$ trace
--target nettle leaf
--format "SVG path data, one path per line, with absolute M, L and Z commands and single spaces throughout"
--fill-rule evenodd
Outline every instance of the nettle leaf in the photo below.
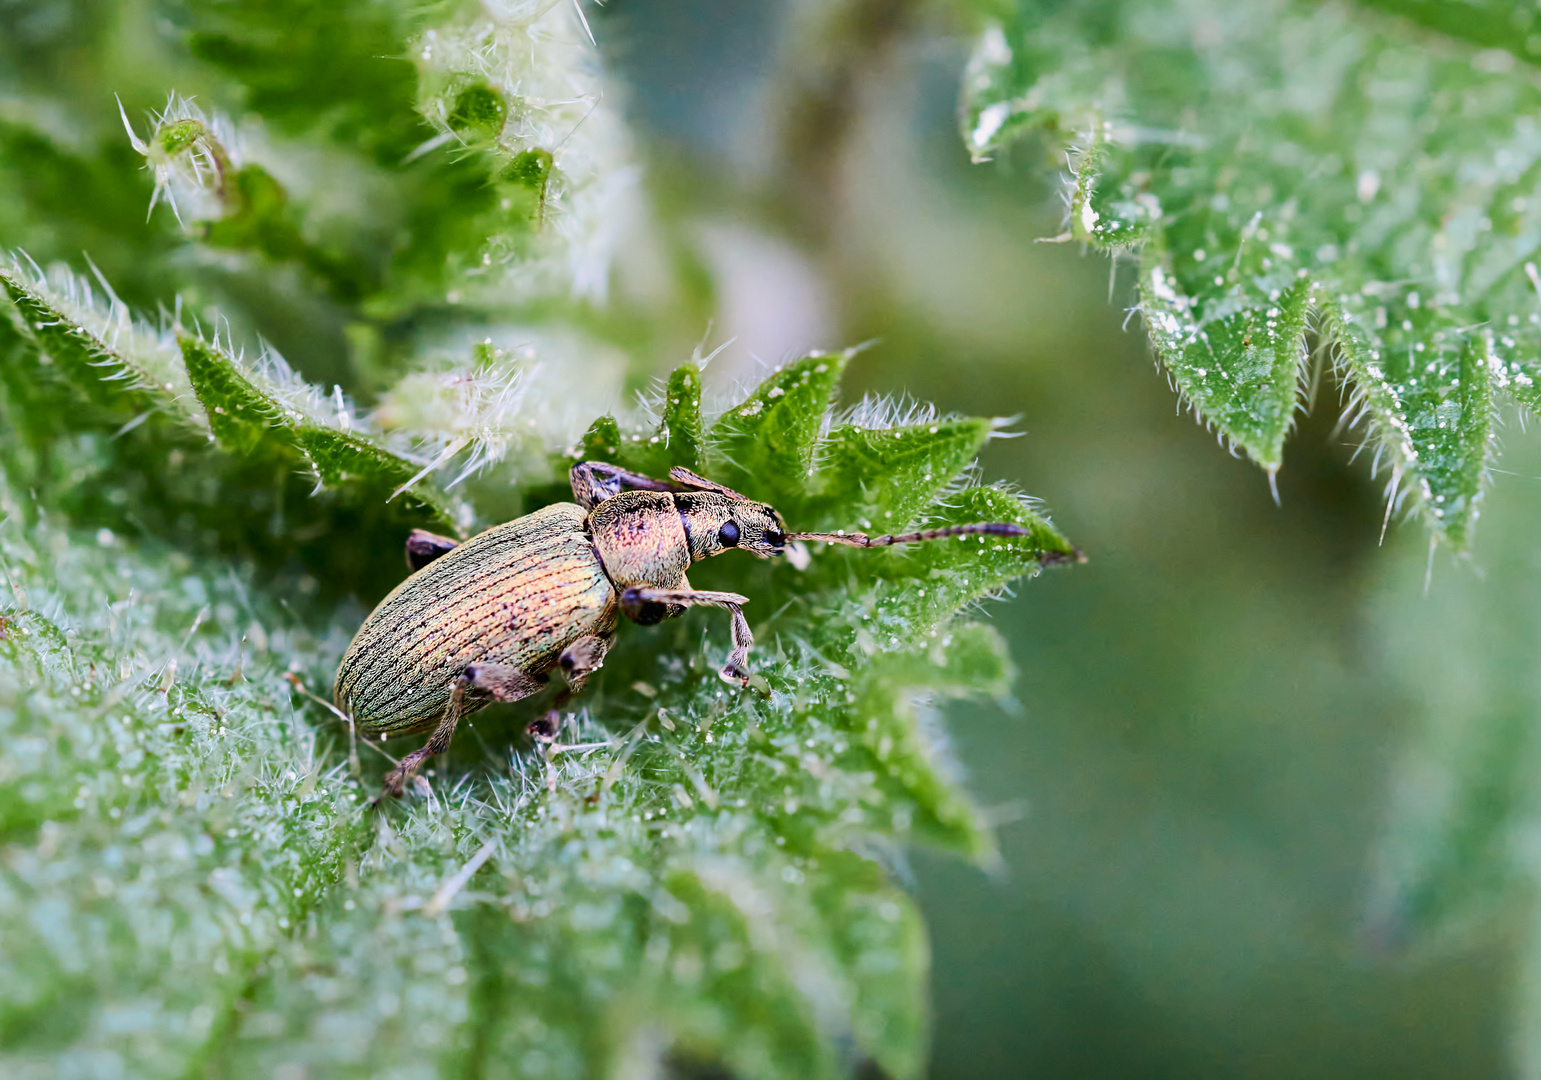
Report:
M 595 450 L 704 455 L 708 476 L 727 464 L 711 455 L 768 415 L 763 452 L 801 463 L 790 477 L 749 476 L 748 494 L 772 485 L 811 507 L 896 490 L 898 478 L 937 474 L 917 521 L 1006 520 L 1029 524 L 1031 536 L 943 541 L 906 551 L 821 550 L 807 571 L 730 556 L 703 568 L 750 595 L 760 690 L 732 689 L 716 675 L 728 648 L 725 622 L 691 617 L 624 631 L 550 756 L 516 736 L 543 701 L 478 714 L 428 776 L 429 795 L 366 811 L 395 743 L 368 746 L 303 692 L 325 688 L 361 611 L 266 587 L 245 567 L 38 518 L 31 532 L 0 526 L 0 556 L 17 602 L 0 612 L 0 732 L 16 750 L 0 773 L 0 830 L 10 847 L 0 880 L 0 935 L 21 943 L 2 958 L 0 1071 L 64 1053 L 116 1052 L 128 1074 L 267 1073 L 301 1064 L 339 1075 L 621 1076 L 718 1067 L 747 1078 L 846 1076 L 874 1065 L 895 1078 L 916 1077 L 925 1063 L 927 950 L 917 908 L 887 875 L 882 853 L 919 838 L 987 858 L 993 845 L 947 754 L 935 706 L 956 697 L 1007 694 L 1011 677 L 1003 641 L 987 626 L 953 620 L 958 608 L 1075 551 L 1018 497 L 998 488 L 948 487 L 963 447 L 977 445 L 989 427 L 972 421 L 893 429 L 866 437 L 852 417 L 830 427 L 831 372 L 802 361 L 775 375 L 703 437 L 696 369 L 675 373 L 662 410 L 667 441 L 600 424 Z M 309 415 L 210 342 L 182 340 L 191 390 L 177 401 L 246 459 L 272 446 L 287 454 Z M 0 512 L 19 504 L 7 473 Z M 802 416 L 776 404 L 796 394 Z M 112 948 L 84 950 L 105 933 Z
M 704 467 L 705 439 L 703 424 L 701 372 L 697 365 L 690 363 L 676 368 L 669 377 L 659 404 L 660 421 L 654 431 L 623 435 L 615 416 L 605 416 L 595 420 L 583 437 L 574 455 L 564 460 L 564 465 L 576 460 L 605 461 L 647 475 L 666 479 L 670 467 L 681 466 L 697 471 Z
M 805 696 L 826 692 L 837 705 L 847 685 L 857 694 L 855 710 L 841 724 L 886 799 L 904 804 L 915 828 L 936 840 L 984 856 L 991 843 L 925 738 L 916 733 L 915 694 L 948 696 L 956 686 L 1002 694 L 1007 670 L 1002 644 L 987 627 L 961 635 L 943 628 L 959 608 L 1047 565 L 1080 560 L 1082 555 L 1020 496 L 1001 488 L 954 486 L 958 475 L 989 436 L 992 421 L 920 415 L 927 422 L 877 428 L 861 425 L 913 418 L 877 402 L 865 402 L 837 425 L 831 419 L 839 375 L 849 354 L 818 354 L 790 363 L 720 417 L 708 432 L 705 475 L 779 507 L 796 530 L 807 523 L 893 530 L 995 520 L 1027 526 L 1025 537 L 970 536 L 868 552 L 828 546 L 786 587 L 765 567 L 739 568 L 730 587 L 752 597 L 751 623 L 761 611 L 783 609 L 770 625 L 781 651 L 799 659 L 796 680 L 782 684 L 767 670 L 772 688 Z M 582 446 L 583 455 L 642 471 L 666 442 L 666 432 L 628 434 L 609 416 L 593 425 Z M 963 653 L 990 658 L 982 669 L 957 665 Z M 696 576 L 721 573 L 723 559 L 696 570 Z
M 768 378 L 748 398 L 721 414 L 710 430 L 711 459 L 717 466 L 717 480 L 747 494 L 752 490 L 787 514 L 796 512 L 796 502 L 806 497 L 808 481 L 814 472 L 815 445 L 821 434 L 844 368 L 854 351 L 837 354 L 816 353 L 787 365 Z
M 23 1076 L 67 1055 L 113 1061 L 127 1076 L 195 1073 L 224 1037 L 256 972 L 304 921 L 367 836 L 355 791 L 331 769 L 325 738 L 296 717 L 280 667 L 325 648 L 282 607 L 254 599 L 249 584 L 212 565 L 195 572 L 169 548 L 134 549 L 61 530 L 46 520 L 27 532 L 11 525 L 0 538 L 0 550 L 16 600 L 35 606 L 0 610 L 0 730 L 8 748 L 0 778 L 0 832 L 8 854 L 0 873 L 0 930 L 5 937 L 0 994 L 0 1072 Z M 17 494 L 7 486 L 0 500 L 14 514 Z M 38 607 L 58 611 L 60 623 L 37 614 Z
M 394 552 L 361 553 L 356 546 L 327 539 L 334 527 L 344 536 L 369 536 L 382 528 L 396 534 L 417 525 L 456 532 L 469 522 L 468 512 L 423 477 L 424 467 L 367 433 L 340 396 L 327 398 L 298 381 L 276 358 L 267 358 L 268 369 L 279 381 L 240 363 L 222 346 L 177 330 L 158 331 L 136 321 L 114 295 L 104 305 L 83 280 L 63 275 L 48 280 L 14 268 L 0 272 L 8 307 L 0 313 L 6 415 L 23 439 L 8 446 L 6 467 L 38 481 L 50 509 L 121 532 L 160 536 L 281 565 L 295 554 L 294 534 L 305 538 L 299 551 L 316 584 L 380 592 L 378 574 L 394 574 Z
M 853 423 L 834 426 L 821 444 L 818 475 L 831 494 L 822 511 L 810 509 L 810 530 L 828 527 L 896 532 L 913 518 L 974 459 L 991 434 L 992 422 L 978 418 L 938 419 L 933 422 L 904 424 L 888 428 L 864 427 Z
M 341 485 L 355 480 L 362 488 L 358 500 L 386 502 L 400 490 L 407 504 L 427 508 L 433 519 L 453 528 L 457 511 L 432 483 L 423 481 L 424 468 L 371 439 L 331 423 L 322 423 L 301 410 L 292 399 L 286 403 L 272 390 L 260 389 L 232 356 L 201 338 L 183 334 L 178 340 L 190 380 L 218 442 L 233 453 L 248 453 L 269 441 L 270 432 L 300 451 L 323 484 Z M 343 423 L 350 423 L 346 416 L 337 416 Z
M 1493 414 L 1505 397 L 1534 409 L 1541 368 L 1541 277 L 1536 268 L 1541 206 L 1533 197 L 1541 146 L 1534 120 L 1541 96 L 1527 63 L 1532 45 L 1507 4 L 1447 5 L 1388 1 L 1367 7 L 1173 0 L 1151 5 L 1060 5 L 1020 0 L 983 39 L 966 76 L 964 136 L 975 156 L 986 155 L 1029 130 L 1045 130 L 1071 149 L 1070 238 L 1108 250 L 1139 249 L 1139 307 L 1162 365 L 1199 416 L 1271 473 L 1278 470 L 1313 342 L 1330 356 L 1351 397 L 1350 414 L 1365 421 L 1377 466 L 1389 468 L 1391 504 L 1407 498 L 1438 536 L 1459 548 L 1469 542 L 1494 454 Z M 1432 39 L 1411 23 L 1370 8 L 1408 16 L 1447 37 Z
M 667 383 L 662 420 L 662 431 L 666 436 L 669 466 L 683 466 L 694 470 L 704 462 L 705 442 L 701 401 L 702 386 L 700 369 L 694 364 L 684 364 L 674 370 Z

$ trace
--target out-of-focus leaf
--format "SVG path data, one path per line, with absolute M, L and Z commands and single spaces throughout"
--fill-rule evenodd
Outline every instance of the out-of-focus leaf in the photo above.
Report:
M 1389 818 L 1378 850 L 1367 925 L 1377 943 L 1390 947 L 1418 947 L 1447 941 L 1478 928 L 1504 909 L 1519 912 L 1527 886 L 1541 871 L 1533 836 L 1540 810 L 1533 776 L 1541 759 L 1541 682 L 1531 658 L 1541 643 L 1541 600 L 1533 572 L 1533 538 L 1541 518 L 1528 485 L 1541 462 L 1529 445 L 1511 450 L 1520 478 L 1499 477 L 1507 497 L 1494 503 L 1491 549 L 1484 544 L 1482 581 L 1463 568 L 1443 569 L 1428 583 L 1424 552 L 1409 544 L 1387 568 L 1372 622 L 1379 653 L 1373 658 L 1391 676 L 1411 719 L 1410 737 L 1393 772 Z

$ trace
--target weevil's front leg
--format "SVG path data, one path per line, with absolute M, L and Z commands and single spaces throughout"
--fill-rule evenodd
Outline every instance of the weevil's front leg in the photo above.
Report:
M 749 598 L 734 593 L 691 590 L 668 590 L 645 587 L 630 587 L 621 592 L 621 610 L 628 618 L 643 623 L 659 621 L 653 615 L 657 608 L 649 609 L 648 605 L 712 606 L 728 610 L 731 614 L 732 649 L 727 662 L 719 673 L 724 680 L 742 686 L 748 686 L 751 675 L 747 667 L 748 653 L 754 641 L 742 608 Z
M 381 797 L 401 794 L 427 759 L 448 749 L 459 720 L 465 711 L 465 696 L 473 690 L 499 701 L 512 702 L 530 696 L 543 688 L 543 681 L 512 665 L 493 663 L 475 663 L 467 666 L 453 684 L 450 702 L 439 724 L 423 747 L 407 755 L 395 769 L 386 776 Z
M 542 717 L 530 723 L 528 733 L 538 745 L 547 746 L 554 742 L 561 729 L 561 714 L 573 697 L 583 689 L 589 674 L 602 666 L 605 656 L 614 643 L 614 635 L 585 635 L 576 640 L 561 654 L 558 663 L 568 684 L 557 695 L 550 710 Z
M 606 462 L 579 462 L 570 469 L 570 481 L 575 499 L 584 509 L 592 510 L 600 503 L 626 490 L 665 491 L 685 491 L 681 485 L 630 472 Z
M 412 529 L 405 546 L 407 563 L 414 572 L 421 569 L 444 554 L 458 546 L 458 541 L 420 529 Z

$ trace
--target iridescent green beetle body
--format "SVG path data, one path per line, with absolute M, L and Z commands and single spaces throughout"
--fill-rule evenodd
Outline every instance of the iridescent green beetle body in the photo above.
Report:
M 685 573 L 692 563 L 736 547 L 762 558 L 787 552 L 789 544 L 808 539 L 869 548 L 981 533 L 1015 536 L 1026 532 L 1018 525 L 986 522 L 873 539 L 857 533 L 789 533 L 776 510 L 678 467 L 663 482 L 596 461 L 576 464 L 570 473 L 576 503 L 557 503 L 461 543 L 415 529 L 407 542 L 408 564 L 416 571 L 386 597 L 362 625 L 339 665 L 333 700 L 363 735 L 386 737 L 433 729 L 433 736 L 385 778 L 385 791 L 399 795 L 428 757 L 447 750 L 459 718 L 493 701 L 515 701 L 539 692 L 559 667 L 568 685 L 544 718 L 531 725 L 531 733 L 546 743 L 555 738 L 561 707 L 603 663 L 621 616 L 647 626 L 701 604 L 730 611 L 733 648 L 719 674 L 732 684 L 748 685 L 747 657 L 752 641 L 740 594 L 692 590 Z

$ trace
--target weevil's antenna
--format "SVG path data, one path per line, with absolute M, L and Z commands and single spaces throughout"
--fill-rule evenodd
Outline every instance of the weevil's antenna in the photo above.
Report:
M 833 543 L 862 548 L 871 548 L 929 541 L 951 537 L 973 535 L 988 535 L 1017 537 L 1029 535 L 1029 530 L 1018 524 L 978 522 L 896 535 L 892 534 L 872 537 L 859 533 L 844 532 L 828 533 L 787 533 L 785 539 Z M 1069 553 L 1045 552 L 1041 561 L 1065 561 L 1086 562 L 1085 556 L 1077 549 Z

